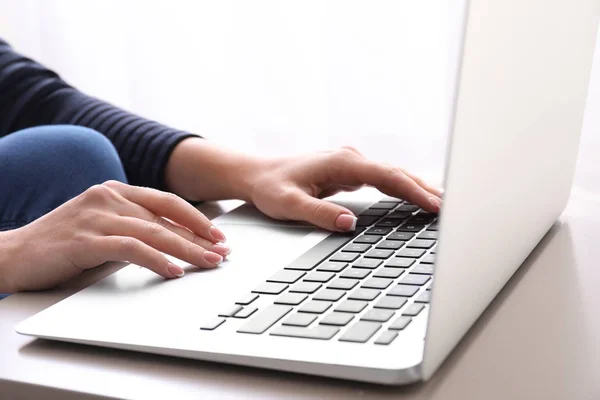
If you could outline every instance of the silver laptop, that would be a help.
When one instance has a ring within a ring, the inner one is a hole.
[[[473,0],[464,5],[461,53],[458,66],[445,177],[445,199],[440,216],[429,214],[400,199],[383,198],[370,202],[358,197],[346,205],[361,216],[354,234],[331,234],[303,224],[292,224],[269,220],[247,205],[214,220],[227,234],[234,252],[220,268],[200,272],[190,267],[184,279],[166,281],[133,264],[17,325],[17,332],[41,338],[385,384],[400,384],[429,379],[463,336],[560,215],[568,199],[573,176],[595,42],[599,9],[598,0]]]

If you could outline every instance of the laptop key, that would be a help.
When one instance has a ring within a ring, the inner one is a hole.
[[[317,300],[330,301],[334,302],[337,301],[345,295],[344,291],[329,289],[323,289],[313,297],[313,300]]]
[[[298,305],[304,301],[308,297],[306,294],[298,293],[286,293],[281,296],[277,299],[276,299],[274,303],[276,304],[291,305]]]
[[[431,276],[427,275],[410,274],[410,273],[406,275],[401,279],[399,283],[401,284],[412,285],[421,286],[428,282],[431,278]]]
[[[352,267],[358,268],[375,269],[380,265],[382,264],[382,260],[374,259],[363,258],[353,263]]]
[[[402,241],[406,241],[410,240],[414,237],[415,233],[403,232],[394,232],[392,233],[386,237],[386,240]]]
[[[311,294],[315,292],[322,286],[320,283],[314,282],[300,282],[294,286],[289,290],[290,292],[301,293],[306,293]]]
[[[426,231],[428,230],[424,231],[417,236],[417,239],[436,240],[438,239],[438,232],[436,231]]]
[[[396,252],[396,257],[417,258],[421,257],[425,254],[425,250],[409,248],[403,248],[405,249],[401,249],[397,254]]]
[[[435,215],[424,215],[418,214],[408,219],[407,223],[414,224],[426,224],[430,223],[435,219]]]
[[[355,239],[353,243],[354,243],[375,244],[381,240],[381,237],[376,235],[363,235]]]
[[[327,288],[331,289],[342,290],[349,290],[355,287],[358,283],[358,281],[354,279],[340,278],[339,278],[328,284]]]
[[[339,252],[330,258],[330,261],[345,262],[352,262],[356,260],[359,256],[359,254],[353,253],[343,252]]]
[[[213,330],[215,329],[224,323],[226,319],[224,318],[214,318],[206,323],[199,328],[202,330]]]
[[[327,282],[332,279],[335,275],[334,273],[330,272],[317,271],[311,273],[303,279],[305,280],[303,281],[310,282],[320,282],[322,283]]]
[[[362,279],[369,275],[371,271],[366,269],[355,268],[351,268],[346,270],[340,275],[341,278],[356,279]]]
[[[386,267],[391,268],[407,268],[414,264],[415,260],[410,258],[406,258],[396,257],[396,258],[389,260],[385,265]]]
[[[375,224],[378,227],[390,227],[394,228],[400,225],[403,221],[404,220],[392,218],[385,218]]]
[[[390,278],[394,279],[399,277],[403,272],[404,274],[404,270],[397,268],[389,268],[385,267],[378,270],[377,270],[373,276],[377,278]]]
[[[432,264],[419,264],[413,268],[410,272],[416,274],[434,275],[433,274],[433,270],[434,268]]]
[[[378,278],[373,277],[375,278],[370,278],[363,282],[361,285],[362,288],[383,289],[385,289],[394,281],[390,279]]]
[[[367,209],[359,214],[359,218],[361,216],[372,216],[381,217],[387,214],[388,212],[388,210],[380,209]]]
[[[410,305],[403,311],[402,315],[405,316],[416,316],[425,308],[424,304],[420,304],[414,303]]]
[[[317,319],[317,316],[313,314],[303,313],[297,313],[292,315],[283,321],[282,325],[298,326],[305,327],[309,326],[313,322]]]
[[[362,228],[350,233],[335,233],[331,234],[285,267],[285,269],[300,270],[311,270],[320,263],[344,245],[356,237],[362,230]]]
[[[431,240],[418,239],[414,239],[414,240],[408,243],[407,246],[409,248],[430,249],[435,243],[435,241]]]
[[[236,332],[241,333],[262,334],[278,321],[290,312],[294,308],[290,306],[278,305],[270,305],[251,318]]]
[[[369,226],[375,223],[380,217],[376,216],[359,216],[357,220],[356,226]]]
[[[243,309],[238,312],[234,315],[234,318],[247,318],[253,314],[259,309],[255,307],[244,307]]]
[[[428,264],[434,264],[436,259],[436,255],[432,253],[425,256],[420,260],[421,263]]]
[[[395,315],[395,311],[388,309],[371,309],[363,315],[360,319],[363,320],[379,322],[386,322],[391,319]]]
[[[416,211],[419,210],[419,207],[415,205],[411,205],[406,204],[402,205],[395,210],[405,212],[411,212],[411,213]]]
[[[324,325],[345,326],[354,318],[354,314],[339,312],[332,312],[324,317],[318,324]]]
[[[342,249],[343,252],[347,252],[362,253],[368,250],[371,246],[368,244],[361,244],[353,243],[348,245]]]
[[[438,231],[438,223],[436,222],[431,224],[427,227],[427,231]]]
[[[411,321],[412,319],[408,317],[402,316],[401,316],[394,320],[387,329],[394,330],[402,330],[406,328]]]
[[[332,262],[327,262],[323,263],[317,267],[317,271],[335,272],[339,272],[341,271],[348,266],[348,263]]]
[[[360,288],[355,290],[352,294],[350,294],[348,298],[352,300],[363,300],[370,301],[374,299],[380,294],[380,290],[370,289]]]
[[[237,301],[236,300],[236,304],[243,305],[249,305],[259,297],[259,295],[254,293],[250,293],[248,294]]]
[[[376,322],[364,321],[358,321],[351,326],[339,339],[340,341],[355,342],[362,343],[366,342],[381,328],[381,324]]]
[[[378,244],[377,244],[376,248],[379,249],[397,250],[401,248],[404,244],[405,242],[401,241],[389,240],[385,240]]]
[[[242,306],[238,305],[234,305],[229,308],[219,313],[219,317],[232,317],[243,308]]]
[[[298,311],[301,312],[317,314],[321,314],[331,307],[332,303],[331,302],[311,300],[303,305]]]
[[[391,202],[381,202],[381,201],[369,207],[369,209],[378,209],[389,210],[394,209],[397,205],[399,203]]]
[[[374,227],[365,231],[365,235],[372,235],[383,236],[389,234],[392,230],[392,228],[386,227]]]
[[[266,294],[279,294],[285,290],[288,286],[287,284],[279,283],[267,282],[260,285],[260,286],[256,288],[252,291],[253,293]]]
[[[364,257],[368,258],[385,259],[389,258],[394,252],[391,250],[373,249],[365,253]]]
[[[399,284],[395,286],[387,293],[387,295],[394,296],[411,297],[417,293],[419,289],[419,287],[406,285]]]
[[[352,313],[359,313],[369,304],[365,301],[351,300],[346,300],[341,303],[337,305],[334,311]]]
[[[398,336],[398,332],[389,330],[384,332],[374,341],[374,344],[383,345],[388,345],[393,342],[394,339]]]
[[[427,290],[420,295],[419,295],[415,301],[415,303],[429,303],[430,301],[431,296],[431,292]]]
[[[373,307],[375,308],[390,309],[397,310],[401,308],[407,303],[407,299],[403,297],[391,296],[386,295],[379,300]]]
[[[400,211],[396,210],[387,215],[386,218],[398,219],[402,220],[412,216],[412,213],[410,212]]]
[[[275,329],[269,334],[275,336],[280,336],[301,338],[314,339],[329,340],[338,333],[340,329],[336,327],[332,326],[319,326],[321,325],[310,328],[287,326],[282,326]]]
[[[397,231],[402,232],[419,232],[426,226],[422,224],[413,224],[407,223],[405,224],[404,224],[398,228],[397,227]]]
[[[288,270],[279,271],[268,279],[267,280],[268,282],[289,283],[294,283],[299,280],[303,276],[307,273],[302,271]]]

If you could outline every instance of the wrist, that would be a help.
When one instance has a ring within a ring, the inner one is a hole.
[[[165,173],[167,188],[182,197],[194,201],[203,201],[229,199],[238,199],[251,202],[251,195],[254,178],[263,168],[264,161],[259,158],[250,156],[222,148],[215,144],[201,138],[189,138],[178,144],[170,158]]]
[[[15,283],[14,269],[20,262],[19,256],[22,246],[22,242],[19,238],[20,234],[20,229],[0,232],[0,293],[15,293],[18,289],[17,281]]]

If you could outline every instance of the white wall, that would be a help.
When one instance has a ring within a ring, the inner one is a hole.
[[[199,133],[230,147],[257,154],[278,155],[325,149],[347,144],[355,146],[371,157],[406,167],[434,180],[440,180],[444,161],[452,70],[456,50],[459,1],[431,0],[418,1],[284,0],[155,1],[147,0],[0,0],[0,34],[21,51],[54,68],[69,81],[86,92],[167,124]],[[598,146],[600,122],[595,112],[588,112],[582,150]],[[600,110],[600,98],[594,78],[589,109]]]

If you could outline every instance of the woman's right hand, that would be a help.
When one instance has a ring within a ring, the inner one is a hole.
[[[170,262],[162,253],[166,253],[200,268],[212,268],[218,265],[231,250],[222,243],[226,240],[222,232],[211,224],[210,220],[187,202],[173,194],[152,189],[131,186],[115,181],[110,181],[100,185],[96,185],[42,217],[19,229],[2,233],[6,257],[0,271],[0,293],[50,288],[77,275],[87,269],[93,268],[107,261],[127,261],[147,268],[166,278],[183,277],[184,270]]]

